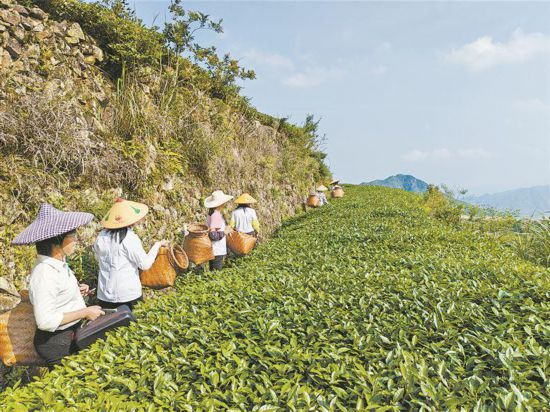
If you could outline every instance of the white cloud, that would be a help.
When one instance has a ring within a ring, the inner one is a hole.
[[[387,67],[381,64],[378,65],[373,67],[368,70],[368,72],[370,75],[377,76],[384,75],[387,71]]]
[[[500,64],[508,64],[524,62],[540,54],[550,53],[550,36],[540,33],[525,33],[519,28],[514,30],[508,42],[500,43],[495,41],[489,36],[480,37],[476,40],[450,52],[445,56],[448,61],[466,66],[470,71],[479,71],[491,68]]]
[[[438,161],[454,159],[467,159],[471,160],[488,159],[492,158],[496,155],[485,149],[479,148],[469,148],[452,150],[447,148],[438,148],[440,149],[427,150],[415,149],[401,156],[403,160],[414,162],[427,160],[432,161]]]
[[[378,53],[388,53],[392,51],[392,44],[388,42],[382,42],[376,47],[375,51]]]
[[[461,158],[471,159],[475,160],[480,159],[489,159],[494,157],[494,154],[491,152],[481,148],[471,148],[469,149],[459,149],[456,151],[456,155]]]
[[[329,68],[318,67],[314,68],[309,68],[301,72],[298,72],[291,75],[284,79],[282,83],[287,86],[297,88],[309,88],[318,86],[328,81],[332,81],[341,78],[345,73],[344,69],[334,68]]]
[[[513,107],[517,110],[524,112],[539,113],[550,114],[550,104],[539,99],[534,98],[534,99],[517,100],[513,103]]]
[[[242,53],[244,63],[252,66],[256,65],[268,70],[281,79],[281,83],[286,86],[296,88],[306,88],[315,87],[327,82],[339,79],[347,72],[339,67],[326,67],[318,66],[310,56],[304,55],[300,56],[300,63],[296,62],[289,58],[280,54],[276,53],[265,52],[257,49],[250,49]],[[338,64],[345,64],[341,62]]]
[[[415,149],[407,153],[402,156],[403,159],[409,161],[420,161],[428,159],[435,159],[439,160],[446,159],[453,157],[451,151],[445,148],[441,149],[436,149],[429,151],[424,151],[419,149]]]
[[[263,52],[255,49],[251,49],[243,53],[243,58],[252,63],[269,67],[269,68],[278,69],[290,70],[294,69],[295,65],[292,60],[282,55],[275,53],[271,53]]]

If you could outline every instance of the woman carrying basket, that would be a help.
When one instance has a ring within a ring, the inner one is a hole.
[[[223,267],[223,262],[224,258],[227,254],[227,240],[225,236],[231,229],[226,223],[222,213],[222,211],[226,203],[233,199],[233,196],[227,195],[223,191],[219,190],[213,192],[211,196],[207,197],[204,202],[205,206],[209,209],[206,223],[209,229],[209,236],[212,242],[213,253],[215,257],[214,259],[209,261],[209,266],[210,270],[221,270]]]
[[[89,223],[93,218],[93,214],[80,212],[63,212],[44,202],[41,207],[36,220],[19,234],[12,243],[16,245],[36,244],[37,259],[29,280],[29,297],[32,304],[37,327],[34,339],[34,345],[38,353],[46,362],[51,370],[62,358],[78,350],[73,340],[75,331],[79,326],[82,319],[93,320],[104,314],[100,306],[86,306],[83,297],[90,294],[89,286],[79,283],[66,262],[66,257],[74,252],[77,240],[76,229]]]
[[[142,221],[148,212],[148,205],[118,198],[115,203],[100,222],[104,228],[97,237],[94,247],[95,255],[99,265],[97,301],[99,305],[104,308],[114,309],[122,305],[127,305],[132,309],[135,304],[142,300],[142,289],[138,270],[148,270],[153,264],[161,246],[168,246],[168,241],[160,241],[155,243],[148,253],[145,252],[140,239],[131,228]]]
[[[322,185],[321,185],[316,188],[317,194],[320,200],[320,206],[323,206],[328,204],[328,201],[325,192],[329,190],[328,189],[326,186]]]
[[[260,226],[256,212],[250,205],[258,202],[252,196],[245,192],[234,201],[238,206],[232,213],[230,224],[232,228],[239,232],[254,236],[257,236],[260,230]]]

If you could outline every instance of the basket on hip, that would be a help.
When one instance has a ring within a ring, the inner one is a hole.
[[[189,234],[184,239],[183,248],[189,259],[192,262],[196,265],[200,265],[210,260],[214,259],[214,255],[211,241],[208,236],[208,227],[205,225],[197,224],[193,224],[188,227]]]
[[[235,231],[231,231],[227,236],[227,244],[230,250],[237,255],[243,256],[249,253],[254,247],[257,241],[256,237],[241,232]]]
[[[334,188],[331,193],[332,198],[342,198],[344,195],[344,190],[340,187],[336,187],[338,188]]]
[[[307,206],[315,208],[320,206],[320,201],[319,196],[315,195],[309,195],[306,204],[307,202]]]
[[[171,246],[167,247],[163,246],[159,250],[158,254],[151,268],[141,272],[140,277],[142,285],[151,288],[158,289],[173,286],[177,275],[187,269],[189,263],[187,256],[184,251],[180,246]]]
[[[32,305],[28,299],[28,294],[22,295],[22,300],[16,307],[11,310],[0,315],[0,357],[6,366],[20,365],[27,366],[42,366],[46,365],[45,360],[36,352],[33,341],[36,330],[36,325]]]

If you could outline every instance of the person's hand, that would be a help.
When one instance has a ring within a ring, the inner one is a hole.
[[[84,297],[88,295],[90,289],[88,285],[86,284],[80,284],[79,287],[80,292],[83,297]]]
[[[162,240],[161,242],[160,240],[160,245],[164,247],[168,247],[170,243],[168,240]]]
[[[96,305],[97,306],[90,306],[86,308],[86,311],[85,318],[91,321],[95,320],[96,319],[100,316],[105,315],[105,313],[102,309],[101,307]]]
[[[234,229],[229,226],[226,226],[224,230],[224,233],[227,234],[231,233],[233,230]]]

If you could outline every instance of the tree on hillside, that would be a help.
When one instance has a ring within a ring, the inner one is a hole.
[[[186,11],[182,5],[182,0],[171,0],[169,10],[172,16],[172,21],[165,24],[163,33],[168,46],[176,55],[189,57],[197,64],[206,69],[214,81],[219,85],[218,92],[223,95],[213,97],[223,97],[226,88],[230,87],[236,91],[240,90],[235,84],[236,79],[255,79],[254,71],[240,67],[238,60],[231,58],[230,54],[226,54],[220,57],[215,46],[203,47],[195,41],[195,34],[202,30],[209,30],[223,34],[222,19],[216,21],[211,19],[209,15],[196,11]]]

